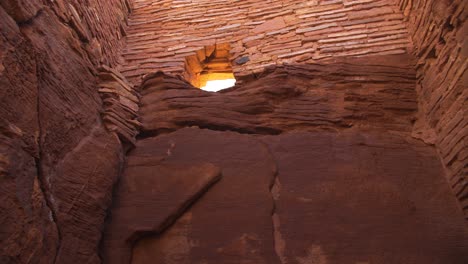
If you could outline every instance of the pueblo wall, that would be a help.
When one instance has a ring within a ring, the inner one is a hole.
[[[98,74],[97,67],[102,64],[113,66],[117,65],[130,4],[126,0],[112,1],[61,1],[4,0],[0,4],[0,211],[0,263],[99,263],[97,251],[107,207],[110,203],[112,187],[118,175],[122,158],[122,146],[116,134],[107,132],[101,122],[102,103],[97,90]]]
[[[414,43],[414,51],[419,60],[417,67],[418,78],[417,87],[419,102],[419,120],[415,128],[415,135],[430,143],[435,144],[438,148],[442,161],[446,168],[448,180],[461,204],[467,218],[468,216],[467,140],[468,118],[467,108],[468,92],[468,41],[466,37],[468,33],[468,26],[466,19],[468,15],[467,1],[445,1],[425,0],[413,1],[401,0],[399,4],[407,17],[408,27]]]
[[[260,77],[217,93],[207,92],[192,86],[182,78],[159,72],[147,76],[140,88],[140,113],[142,128],[134,150],[129,153],[112,208],[112,215],[104,233],[102,252],[103,262],[112,264],[145,263],[219,263],[300,264],[323,263],[401,263],[416,264],[465,263],[468,258],[468,227],[445,180],[443,168],[433,147],[413,138],[411,132],[417,109],[414,66],[409,54],[356,58],[339,58],[330,63],[288,65],[268,68]]]
[[[162,0],[154,1],[140,0],[135,2],[135,9],[130,21],[130,28],[128,34],[127,46],[123,53],[126,63],[122,70],[125,76],[135,83],[139,83],[143,75],[159,70],[172,74],[185,75],[185,58],[210,45],[228,43],[231,47],[234,74],[238,77],[260,72],[268,66],[286,63],[298,63],[315,62],[334,57],[397,54],[405,53],[411,47],[402,14],[393,1],[383,0],[326,0],[316,1],[282,0],[263,1],[247,0],[220,0],[184,1]]]

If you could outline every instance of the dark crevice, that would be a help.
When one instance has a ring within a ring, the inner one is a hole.
[[[42,152],[40,145],[39,148],[39,158],[34,158],[35,162],[39,187],[43,195],[46,206],[49,210],[52,217],[52,221],[54,222],[57,232],[58,240],[56,251],[54,258],[53,263],[57,263],[56,262],[59,252],[61,244],[61,235],[60,230],[58,224],[57,217],[52,204],[50,194],[50,190],[47,185],[47,180],[44,174],[41,162]]]
[[[112,187],[112,191],[111,196],[112,194],[111,202],[106,211],[106,215],[104,219],[103,228],[101,231],[101,236],[98,245],[98,250],[97,254],[99,259],[100,259],[100,263],[104,263],[104,258],[102,254],[104,251],[104,240],[106,228],[112,220],[112,208],[114,207],[115,203],[118,199],[117,198],[121,177],[122,177],[126,162],[126,154],[127,154],[132,150],[125,151],[124,147],[122,145],[122,150],[120,160],[121,160],[118,175]]]
[[[436,59],[437,57],[436,48],[434,48],[436,47],[432,48],[430,52],[427,54],[426,59]]]
[[[286,263],[286,261],[283,250],[284,250],[284,241],[282,241],[281,234],[279,228],[280,227],[278,211],[277,202],[279,198],[280,188],[279,174],[278,163],[275,158],[274,154],[271,151],[269,145],[260,139],[258,141],[265,149],[270,157],[270,159],[275,165],[275,169],[272,177],[268,187],[270,192],[272,204],[271,218],[272,222],[272,226],[273,248],[275,252],[278,259],[279,263]]]
[[[39,186],[44,197],[46,205],[50,211],[52,217],[52,221],[54,222],[57,232],[58,241],[56,251],[53,262],[55,264],[60,250],[62,238],[60,230],[58,223],[58,218],[53,206],[52,199],[52,195],[49,187],[47,181],[47,177],[44,172],[43,165],[43,159],[44,155],[42,145],[42,141],[43,131],[41,121],[41,88],[40,90],[41,71],[40,66],[42,59],[39,55],[36,54],[36,75],[38,83],[37,86],[36,107],[36,111],[38,126],[38,153],[36,158],[35,156],[35,161]]]
[[[447,31],[446,32],[446,33],[451,32],[456,28],[451,24],[452,16],[449,16],[446,20],[443,26],[443,30]]]
[[[201,129],[207,129],[215,131],[221,131],[236,132],[240,134],[255,135],[278,135],[283,133],[283,131],[278,129],[267,127],[244,128],[240,127],[234,127],[212,124],[199,124],[196,122],[185,121],[176,124],[180,126],[179,128],[166,128],[151,130],[143,130],[136,136],[137,140],[140,140],[148,138],[155,137],[162,135],[171,133],[176,131],[180,129],[191,127],[197,127]]]
[[[20,27],[28,26],[32,24],[35,19],[36,19],[44,13],[44,9],[42,8],[38,10],[36,14],[27,20],[23,21],[17,22],[17,25]]]

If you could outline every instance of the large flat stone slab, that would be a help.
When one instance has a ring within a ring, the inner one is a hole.
[[[436,264],[450,263],[457,264],[468,263],[468,227],[444,177],[443,169],[433,149],[419,141],[411,140],[396,135],[371,132],[348,132],[338,133],[304,133],[298,132],[276,136],[269,136],[262,139],[269,145],[278,165],[278,180],[275,187],[277,191],[275,232],[277,236],[278,252],[284,263],[308,264],[313,263],[374,263]]]
[[[163,232],[170,225],[217,181],[221,178],[220,169],[209,163],[166,163],[163,157],[141,155],[137,153],[129,156],[126,168],[114,198],[114,205],[112,209],[110,223],[105,232],[103,247],[104,263],[129,263],[131,259],[131,251],[133,244],[143,237]]]
[[[220,168],[224,177],[198,201],[193,206],[189,211],[166,232],[160,236],[155,235],[141,240],[135,245],[132,263],[153,263],[157,261],[161,263],[249,263],[262,264],[279,263],[274,251],[273,230],[271,216],[273,205],[270,189],[276,170],[275,163],[264,144],[252,137],[231,132],[223,132],[190,128],[186,128],[173,133],[155,138],[151,138],[139,141],[135,152],[139,155],[147,155],[166,156],[166,161],[171,163],[202,162],[209,162]],[[159,213],[158,209],[153,213]]]
[[[443,170],[434,149],[405,135],[374,130],[350,130],[339,132],[293,132],[272,136],[256,136],[194,128],[184,128],[172,133],[141,140],[129,159],[144,163],[154,159],[174,164],[210,162],[221,170],[224,177],[164,232],[141,237],[133,244],[133,264],[156,263],[172,264],[259,263],[331,264],[352,263],[375,263],[380,264],[397,263],[420,264],[465,263],[468,258],[468,228],[443,175]],[[125,215],[126,225],[130,226],[163,213],[161,205],[145,207],[145,214],[136,213]],[[144,188],[157,183],[145,179]],[[176,192],[168,194],[168,199],[177,198]],[[148,192],[147,200],[152,199]]]

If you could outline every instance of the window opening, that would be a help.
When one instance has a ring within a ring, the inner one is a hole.
[[[232,66],[230,60],[230,44],[217,44],[215,45],[207,46],[202,49],[197,51],[195,55],[186,57],[185,77],[192,85],[205,91],[216,92],[234,86],[236,81],[232,70]]]

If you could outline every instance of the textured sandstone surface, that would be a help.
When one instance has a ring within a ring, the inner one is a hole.
[[[50,263],[54,258],[57,252],[58,240],[58,234],[56,225],[53,220],[52,213],[42,190],[41,181],[37,173],[37,159],[26,150],[26,144],[21,140],[22,133],[20,129],[10,124],[0,123],[1,132],[0,139],[0,188],[1,194],[0,209],[1,213],[0,218],[1,223],[0,242],[0,263]]]
[[[123,157],[121,144],[116,134],[107,132],[100,119],[102,104],[97,88],[97,69],[102,62],[111,66],[117,64],[121,41],[128,9],[124,0],[113,3],[98,1],[24,1],[7,0],[0,3],[0,102],[1,145],[0,162],[1,245],[0,263],[99,263],[98,247],[106,214],[111,201],[112,187],[118,177]]]
[[[219,93],[206,92],[192,87],[184,80],[161,73],[146,76],[140,88],[142,130],[134,150],[129,155],[129,164],[121,180],[133,182],[133,190],[127,182],[118,192],[117,197],[128,197],[126,202],[119,202],[113,207],[109,232],[104,236],[110,240],[144,219],[154,219],[153,234],[146,228],[147,236],[140,236],[136,241],[127,233],[127,249],[132,248],[131,263],[150,263],[155,260],[165,263],[303,263],[465,263],[468,259],[468,227],[444,177],[444,170],[434,148],[411,136],[416,113],[415,73],[412,69],[412,60],[405,56],[393,56],[339,59],[330,64],[290,65],[268,69],[261,75],[248,79],[242,84]],[[208,162],[219,168],[223,177],[177,219],[174,224],[160,232],[161,215],[153,216],[146,209],[161,203],[160,209],[153,208],[154,213],[170,209],[174,206],[166,201],[153,187],[141,184],[160,179],[154,186],[170,185],[172,170],[164,180],[158,169],[149,172],[154,164],[183,165],[190,162],[199,163]],[[105,262],[114,263],[119,255],[106,253]],[[106,252],[120,247],[105,244]],[[141,205],[131,209],[127,203]],[[146,199],[139,199],[141,192]]]
[[[177,163],[168,163],[164,161],[165,156],[153,151],[151,145],[146,142],[140,142],[145,147],[140,147],[128,157],[125,174],[123,174],[114,201],[114,206],[109,224],[105,233],[105,238],[103,242],[103,257],[105,263],[129,263],[131,259],[132,246],[140,239],[147,236],[161,233],[169,226],[192,204],[221,177],[220,169],[210,163],[191,161],[185,164]],[[173,147],[169,146],[167,151],[171,151]]]
[[[284,263],[439,263],[465,263],[468,259],[468,228],[443,176],[443,169],[434,150],[421,142],[394,134],[371,131],[348,131],[340,133],[293,133],[276,136],[269,136],[261,140],[268,144],[277,162],[279,191],[276,206],[279,240],[284,242],[280,255]]]
[[[410,59],[406,56],[386,56],[357,59],[337,59],[331,64],[289,65],[269,69],[261,75],[243,85],[237,86],[221,93],[212,93],[197,89],[182,80],[159,73],[146,77],[140,89],[141,98],[141,109],[142,135],[154,135],[192,125],[218,130],[229,130],[257,134],[278,134],[282,132],[296,129],[307,130],[335,130],[352,127],[365,127],[372,126],[395,131],[410,131],[417,107],[414,85],[414,73]]]
[[[113,187],[119,175],[122,164],[122,149],[117,136],[109,133],[100,127],[93,130],[90,135],[82,140],[77,147],[67,154],[56,167],[54,172],[57,176],[51,179],[51,196],[54,200],[53,206],[57,217],[57,223],[61,236],[59,253],[56,260],[59,263],[68,263],[72,261],[96,263],[101,263],[97,253],[103,230],[104,220],[111,202]]]
[[[0,263],[159,263],[176,264],[241,263],[318,264],[367,263],[468,263],[468,227],[465,219],[468,213],[467,148],[467,1],[429,0],[199,0],[69,0],[1,0],[0,5]],[[219,93],[204,92],[189,85],[198,73],[233,70],[240,82],[235,87]]]
[[[167,237],[163,235],[155,250],[151,245],[154,241],[148,241],[149,245],[143,241],[135,246],[134,250],[138,251],[140,247],[147,247],[140,255],[134,254],[133,260],[137,263],[148,263],[152,259],[159,259],[163,262],[169,263],[175,259],[182,263],[203,263],[206,259],[215,260],[225,263],[275,263],[276,258],[274,254],[272,224],[270,217],[273,207],[273,202],[269,188],[273,181],[276,171],[276,166],[264,144],[248,136],[234,133],[220,133],[195,129],[183,129],[174,134],[140,141],[140,151],[157,156],[165,156],[165,161],[177,164],[187,162],[209,162],[220,168],[223,176],[220,181],[209,190],[186,214],[191,214],[190,227],[190,232],[193,236],[186,237],[187,244],[171,247],[174,237]]]
[[[162,263],[361,263],[465,263],[468,259],[468,228],[445,181],[442,168],[433,149],[420,142],[395,134],[383,134],[379,131],[315,132],[293,132],[275,136],[256,136],[194,128],[184,128],[172,133],[139,141],[135,152],[129,156],[132,161],[148,165],[148,157],[162,157],[166,163],[181,164],[189,162],[210,162],[221,169],[223,177],[172,226],[163,233],[145,237],[134,243],[132,263],[151,263],[157,260]],[[154,204],[164,203],[152,213],[135,209],[135,213],[119,214],[112,221],[125,222],[124,226],[131,226],[146,219],[160,218],[158,213],[168,209],[156,190],[151,197],[146,195],[139,208],[149,208]],[[146,186],[145,193],[172,180],[161,179],[157,169],[151,176],[162,180],[152,188]],[[135,179],[135,168],[131,166],[123,176]],[[133,192],[140,190],[143,179],[134,182]],[[116,210],[127,210],[124,205],[118,205]],[[168,177],[174,172],[167,172]]]

